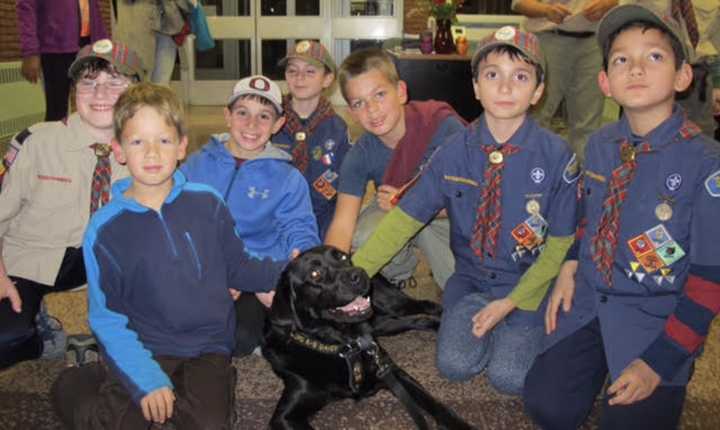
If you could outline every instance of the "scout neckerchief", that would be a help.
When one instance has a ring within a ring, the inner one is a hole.
[[[412,179],[426,154],[427,149],[440,123],[450,116],[454,116],[464,124],[464,122],[457,114],[450,105],[444,102],[431,100],[420,102],[410,102],[405,107],[405,119],[406,129],[405,134],[393,151],[391,159],[386,168],[381,183],[400,188]]]
[[[637,155],[649,153],[651,149],[649,142],[642,142],[635,148],[626,137],[619,148],[622,164],[613,170],[608,189],[608,194],[603,203],[601,216],[598,226],[597,234],[591,239],[591,248],[592,258],[608,286],[612,288],[612,269],[617,246],[620,221],[620,208],[627,195],[627,189],[634,177],[637,165],[636,159]],[[671,142],[678,142],[689,139],[699,133],[698,127],[693,123],[686,120],[680,128],[677,135]]]
[[[109,157],[110,151],[110,144],[95,143],[89,146],[94,150],[97,160],[92,179],[90,210],[90,216],[101,207],[109,201],[110,194],[111,172],[111,166]]]
[[[693,7],[690,0],[672,0],[671,5],[671,14],[677,21],[684,22],[691,42],[693,47],[697,47],[699,39],[699,34],[698,25]]]
[[[290,95],[286,95],[283,101],[283,109],[286,115],[285,131],[294,139],[295,143],[292,149],[291,153],[294,165],[304,174],[309,164],[309,154],[307,141],[314,130],[321,122],[333,116],[335,112],[331,104],[326,98],[321,96],[317,107],[305,124],[296,112],[292,108]]]
[[[507,157],[518,152],[520,148],[509,143],[501,145],[481,145],[482,150],[487,154],[489,163],[485,170],[484,177],[484,186],[480,204],[477,210],[477,216],[472,238],[471,246],[475,254],[483,261],[486,254],[494,258],[501,224],[502,204],[502,175]]]

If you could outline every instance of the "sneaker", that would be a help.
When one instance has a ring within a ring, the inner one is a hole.
[[[400,281],[396,284],[399,289],[403,290],[407,288],[412,289],[416,288],[417,286],[417,281],[413,275],[408,278]]]
[[[60,321],[56,318],[49,315],[45,303],[43,301],[35,320],[37,332],[43,343],[43,351],[40,359],[62,359],[65,351],[67,338],[66,334]]]
[[[92,335],[73,335],[68,338],[65,354],[66,363],[68,367],[78,367],[86,365],[99,360],[98,344]]]

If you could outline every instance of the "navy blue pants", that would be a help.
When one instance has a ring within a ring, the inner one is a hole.
[[[9,367],[19,362],[39,358],[43,351],[43,342],[39,335],[35,322],[44,295],[53,292],[63,291],[79,287],[86,283],[85,267],[82,255],[82,248],[67,248],[61,267],[53,287],[26,279],[14,277],[9,277],[14,283],[22,301],[22,309],[20,313],[15,313],[8,299],[0,300],[0,369]]]
[[[533,421],[545,430],[577,429],[587,418],[598,394],[603,387],[608,373],[601,332],[598,320],[594,319],[584,327],[561,341],[537,357],[526,377],[523,396],[526,411]],[[609,406],[606,396],[602,396],[602,408],[600,428],[607,430],[634,429],[650,429],[657,430],[677,428],[681,413],[686,391],[686,386],[664,386],[660,385],[647,399],[628,405]]]

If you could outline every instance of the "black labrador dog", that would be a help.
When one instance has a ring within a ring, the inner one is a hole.
[[[271,429],[312,429],[309,423],[311,417],[329,403],[344,398],[362,399],[371,396],[381,389],[389,389],[396,395],[420,429],[428,429],[424,414],[429,414],[441,429],[463,430],[473,428],[452,411],[433,398],[408,374],[396,366],[376,341],[375,336],[391,335],[414,329],[426,330],[437,329],[442,308],[436,303],[411,299],[396,287],[379,277],[370,279],[363,270],[352,266],[349,255],[329,246],[319,246],[303,253],[289,264],[279,281],[266,328],[263,355],[271,364],[274,371],[284,382],[284,389],[270,423]]]

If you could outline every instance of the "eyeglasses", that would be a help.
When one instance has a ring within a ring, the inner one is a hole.
[[[118,95],[124,91],[129,85],[129,81],[122,79],[112,79],[105,82],[100,82],[96,80],[86,79],[80,79],[75,86],[77,92],[81,94],[90,94],[95,92],[98,87],[103,87],[109,94]]]

